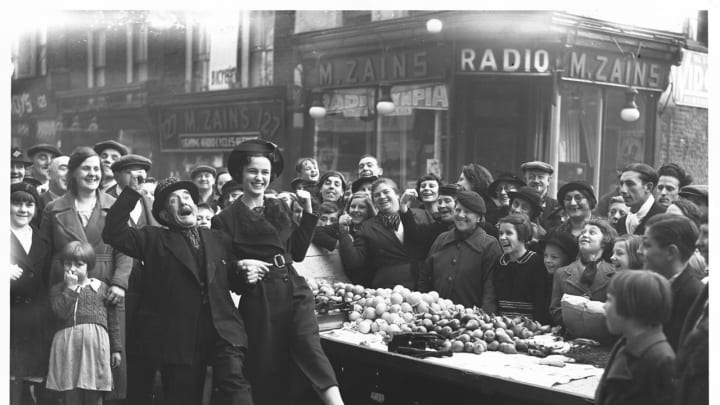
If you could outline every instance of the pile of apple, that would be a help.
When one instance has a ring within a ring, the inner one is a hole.
[[[543,325],[524,317],[511,318],[488,314],[476,307],[466,308],[447,299],[440,298],[437,292],[420,293],[398,285],[392,289],[386,288],[373,289],[354,284],[338,282],[332,284],[324,280],[309,280],[308,282],[315,296],[316,304],[324,306],[331,304],[343,305],[348,311],[349,327],[362,333],[377,333],[383,335],[388,341],[394,333],[411,332],[435,333],[446,338],[442,348],[458,352],[481,353],[485,351],[498,351],[510,354],[531,350],[534,346],[531,339],[534,335],[550,332],[550,325]]]

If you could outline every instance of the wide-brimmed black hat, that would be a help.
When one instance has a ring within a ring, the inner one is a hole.
[[[30,166],[34,163],[33,162],[25,158],[23,152],[20,148],[14,146],[11,150],[11,162],[12,164],[16,163],[20,163],[22,164],[26,167]]]
[[[199,193],[197,188],[193,182],[189,181],[182,181],[175,177],[169,177],[159,181],[154,192],[154,197],[155,197],[152,208],[152,214],[159,223],[166,226],[170,226],[170,224],[160,218],[159,213],[164,209],[165,201],[172,192],[176,190],[183,189],[187,189],[196,205],[199,200]]]
[[[497,189],[501,183],[510,183],[514,185],[518,188],[526,186],[526,183],[519,177],[511,173],[502,173],[488,186],[488,192],[492,198],[496,196]]]
[[[542,211],[542,198],[538,191],[534,188],[527,186],[522,186],[517,191],[513,191],[507,192],[511,202],[511,204],[514,199],[519,198],[524,200],[528,202],[531,206],[530,219],[533,220],[537,218]]]
[[[33,157],[36,154],[40,152],[47,152],[51,154],[55,157],[61,155],[62,153],[58,148],[53,145],[49,144],[41,143],[42,144],[37,144],[30,147],[27,152],[29,157]]]
[[[573,181],[567,183],[560,187],[557,194],[557,199],[561,206],[564,206],[564,195],[571,191],[576,190],[582,193],[588,200],[590,209],[594,209],[597,203],[597,199],[595,195],[593,187],[589,184],[585,182],[581,181]]]
[[[277,145],[271,142],[260,139],[254,139],[243,142],[235,147],[230,154],[226,165],[231,176],[237,182],[242,184],[242,180],[240,177],[244,157],[256,154],[260,154],[268,158],[271,164],[271,176],[270,181],[274,180],[282,173],[284,166],[284,159]]]
[[[357,179],[351,183],[351,189],[352,193],[354,193],[358,191],[363,185],[367,184],[371,184],[378,179],[378,176],[372,175],[373,176],[361,177]]]
[[[131,154],[127,154],[119,158],[111,165],[111,169],[115,172],[120,171],[128,167],[135,166],[140,167],[146,171],[150,170],[152,166],[152,161],[145,157],[139,155]]]
[[[125,156],[129,153],[129,149],[127,146],[120,143],[114,140],[107,140],[95,144],[92,149],[100,156],[104,150],[109,149],[113,149],[119,152],[121,156]]]
[[[39,195],[35,186],[27,182],[23,181],[23,182],[16,183],[11,185],[11,194],[17,191],[22,191],[27,193],[31,195],[35,201],[35,205],[37,206],[41,203]],[[36,214],[37,216],[37,211]]]

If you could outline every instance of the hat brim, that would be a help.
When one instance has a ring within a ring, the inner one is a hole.
[[[190,194],[195,204],[197,205],[199,201],[199,193],[195,184],[190,181],[179,181],[162,189],[159,193],[156,191],[152,209],[152,214],[159,223],[165,226],[169,226],[171,225],[162,219],[159,214],[164,208],[165,201],[171,192],[181,189],[186,189]]]
[[[11,159],[11,164],[20,163],[24,165],[26,167],[32,166],[33,164],[33,162],[29,160],[23,159]]]
[[[231,175],[232,179],[241,184],[242,184],[242,179],[240,176],[242,169],[244,157],[256,155],[260,154],[270,160],[271,166],[271,182],[281,175],[284,167],[284,160],[279,150],[272,152],[277,157],[275,161],[268,157],[269,152],[258,152],[235,149],[230,153],[227,164],[228,171]]]
[[[532,207],[531,207],[534,211],[533,218],[537,218],[542,212],[542,206],[537,202],[530,198],[526,195],[522,193],[516,191],[512,191],[507,193],[511,203],[515,198],[519,198],[530,203]]]
[[[55,147],[49,146],[41,146],[32,148],[34,147],[29,148],[27,152],[28,156],[33,156],[38,153],[43,151],[52,154],[56,157],[62,154],[60,150]]]
[[[497,188],[499,187],[500,183],[510,183],[516,185],[518,189],[519,188],[527,185],[519,179],[498,179],[491,183],[488,187],[488,193],[494,198],[497,192]]]

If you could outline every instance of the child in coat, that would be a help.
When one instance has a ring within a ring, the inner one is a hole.
[[[107,298],[109,286],[98,279],[88,277],[88,272],[94,267],[96,259],[93,247],[86,242],[74,241],[67,244],[61,252],[60,258],[64,271],[64,281],[52,287],[50,293],[52,311],[62,327],[55,334],[52,342],[47,383],[47,388],[64,392],[66,404],[102,404],[102,393],[111,391],[113,387],[111,368],[120,366],[122,348],[116,311],[117,306],[109,305]]]

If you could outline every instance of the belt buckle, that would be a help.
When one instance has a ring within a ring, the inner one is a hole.
[[[273,262],[276,267],[279,268],[284,268],[286,264],[286,262],[284,256],[281,254],[276,254],[273,258]]]

